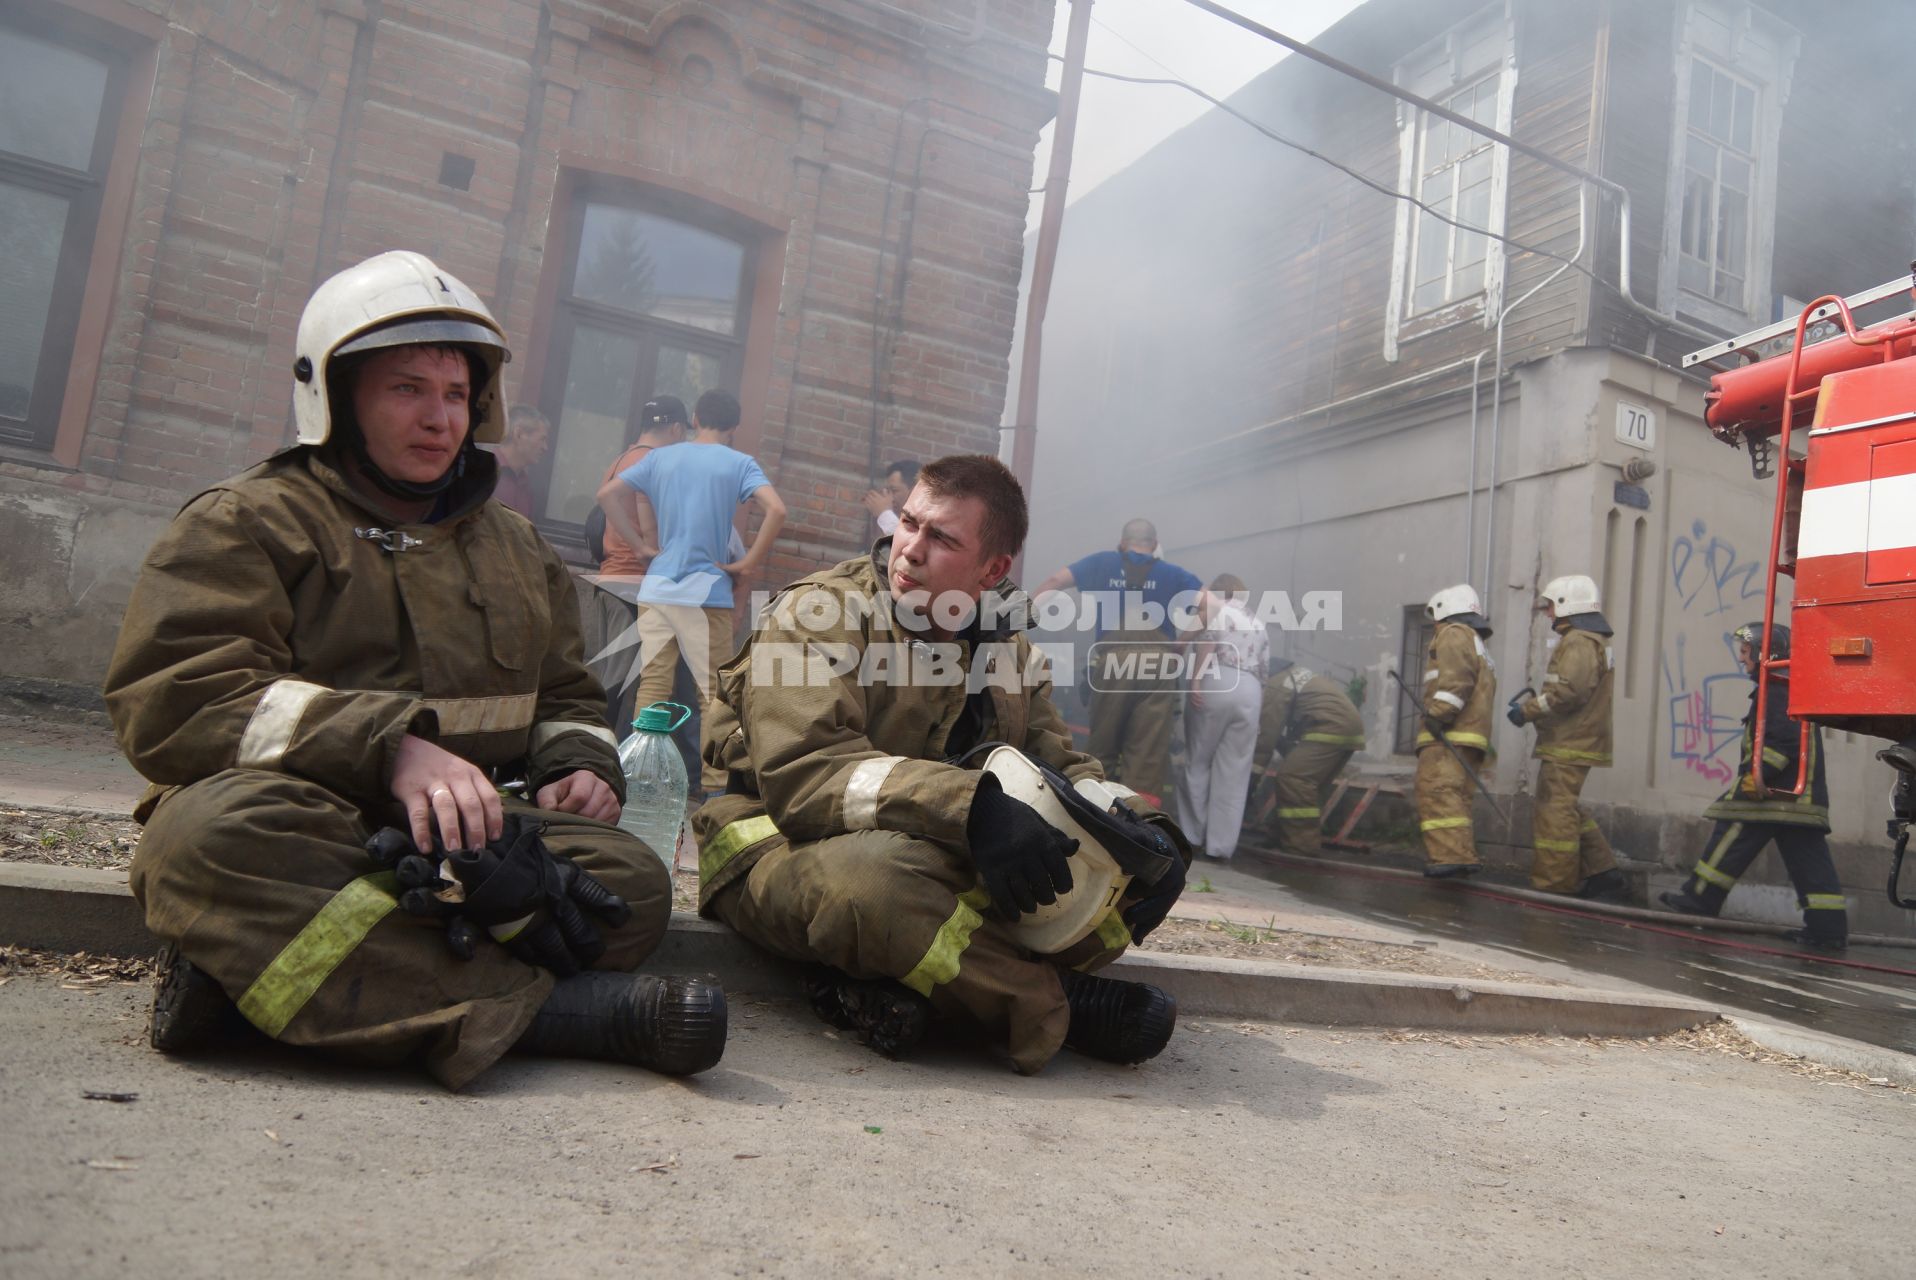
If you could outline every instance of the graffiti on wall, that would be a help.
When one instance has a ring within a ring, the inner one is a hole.
[[[1689,535],[1677,537],[1671,548],[1670,574],[1680,613],[1662,659],[1668,709],[1668,759],[1714,784],[1726,784],[1736,771],[1743,718],[1749,703],[1750,682],[1738,665],[1732,632],[1736,626],[1762,614],[1763,578],[1759,561],[1741,556],[1735,543],[1708,530],[1702,520],[1696,520]]]

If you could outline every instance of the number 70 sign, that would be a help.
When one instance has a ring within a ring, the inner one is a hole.
[[[1640,449],[1651,450],[1655,448],[1657,423],[1655,412],[1649,408],[1627,402],[1619,401],[1617,406],[1616,437],[1620,443]]]

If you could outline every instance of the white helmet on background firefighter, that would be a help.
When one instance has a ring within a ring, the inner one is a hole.
[[[1491,628],[1482,613],[1481,602],[1475,589],[1466,582],[1441,589],[1431,596],[1426,606],[1425,614],[1432,622],[1457,621],[1469,625],[1485,636],[1491,635]]]
[[[302,312],[296,335],[293,394],[297,444],[318,447],[337,434],[364,457],[347,387],[340,376],[352,366],[341,358],[392,347],[418,345],[455,347],[466,355],[472,390],[469,397],[470,427],[461,457],[476,444],[501,441],[507,417],[502,372],[511,355],[501,327],[477,293],[419,253],[389,250],[334,275],[319,286]],[[375,471],[371,477],[383,487],[396,486],[410,496],[420,487],[389,480]],[[454,467],[440,488],[461,468]]]
[[[1548,606],[1556,619],[1566,619],[1584,614],[1601,612],[1600,591],[1593,579],[1580,573],[1554,578],[1544,585],[1540,594],[1539,609]]]

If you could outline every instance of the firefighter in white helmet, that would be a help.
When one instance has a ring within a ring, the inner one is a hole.
[[[624,786],[612,738],[599,722],[604,693],[583,663],[572,577],[528,521],[492,500],[497,465],[474,441],[498,441],[505,421],[506,338],[482,301],[456,278],[417,253],[387,252],[332,277],[315,292],[299,323],[292,378],[297,445],[191,499],[150,551],[127,608],[104,691],[122,750],[152,785],[134,814],[144,826],[130,883],[164,949],[150,1037],[164,1051],[191,1049],[235,1016],[286,1042],[381,1063],[415,1058],[448,1087],[461,1087],[508,1050],[605,1057],[685,1074],[715,1063],[725,1039],[723,996],[713,984],[631,975],[665,933],[670,879],[654,853],[614,827]],[[526,800],[501,798],[505,782],[520,782]]]
[[[1614,662],[1610,638],[1613,630],[1603,615],[1597,586],[1590,577],[1578,574],[1554,578],[1543,587],[1536,609],[1549,614],[1555,634],[1541,692],[1527,688],[1511,698],[1507,715],[1513,726],[1537,726],[1535,753],[1540,762],[1533,816],[1532,888],[1615,903],[1629,900],[1612,851],[1594,818],[1577,802],[1590,769],[1612,764],[1612,709]]]
[[[1471,816],[1476,790],[1470,774],[1480,774],[1487,754],[1495,694],[1495,672],[1483,642],[1492,632],[1475,590],[1466,583],[1436,591],[1426,606],[1426,615],[1435,625],[1422,678],[1422,724],[1418,737],[1414,795],[1426,857],[1425,876],[1435,879],[1469,875],[1480,869]]]

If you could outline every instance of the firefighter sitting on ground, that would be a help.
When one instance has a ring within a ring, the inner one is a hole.
[[[1135,1063],[1161,1051],[1172,1033],[1176,1005],[1160,989],[1089,974],[1157,926],[1176,897],[1191,853],[1174,825],[1123,788],[1112,788],[1146,816],[1121,813],[1162,855],[1160,876],[1099,907],[1077,935],[1042,949],[1026,933],[1092,869],[1076,843],[963,755],[983,743],[1002,742],[1060,774],[1058,791],[1102,778],[1096,759],[1073,749],[1040,654],[998,606],[1021,598],[1004,576],[1028,529],[1024,493],[1008,469],[989,456],[949,456],[922,467],[894,532],[869,553],[797,581],[764,609],[744,647],[720,671],[703,738],[706,761],[727,771],[728,789],[693,816],[700,847],[700,909],[773,953],[812,966],[811,996],[819,1014],[890,1057],[910,1053],[936,1013],[1006,1045],[1017,1070],[1035,1073],[1064,1045],[1104,1059]]]
[[[1414,796],[1426,857],[1424,876],[1435,879],[1472,875],[1480,868],[1473,832],[1471,810],[1487,753],[1496,680],[1483,640],[1493,633],[1474,589],[1466,583],[1435,592],[1426,606],[1426,614],[1435,624],[1422,681],[1422,724],[1418,733]]]
[[[1342,685],[1284,658],[1272,659],[1273,673],[1264,682],[1259,734],[1254,753],[1260,778],[1276,754],[1282,757],[1274,776],[1276,795],[1272,833],[1280,847],[1301,853],[1319,852],[1323,803],[1337,775],[1365,740],[1360,714]]]
[[[1745,717],[1738,771],[1730,788],[1703,812],[1715,822],[1703,855],[1679,890],[1658,895],[1666,906],[1686,914],[1716,917],[1736,882],[1769,842],[1774,841],[1803,910],[1805,926],[1795,939],[1822,950],[1839,951],[1847,948],[1848,927],[1846,901],[1828,846],[1828,790],[1819,728],[1810,724],[1807,741],[1809,756],[1808,781],[1801,795],[1788,794],[1796,785],[1804,745],[1803,724],[1788,715],[1787,667],[1770,673],[1761,743],[1763,787],[1752,783],[1752,756],[1758,750],[1755,688]],[[1756,645],[1763,628],[1760,621],[1745,624],[1732,633],[1739,664],[1753,680],[1761,678]],[[1777,623],[1771,627],[1770,658],[1789,658],[1790,629]]]
[[[1543,589],[1536,608],[1549,613],[1555,633],[1542,692],[1524,688],[1509,701],[1508,720],[1520,729],[1526,724],[1537,725],[1535,754],[1540,761],[1533,817],[1532,887],[1536,890],[1610,902],[1628,902],[1626,886],[1611,849],[1593,817],[1578,805],[1579,796],[1590,769],[1612,765],[1613,654],[1609,641],[1612,629],[1602,614],[1597,585],[1586,575],[1569,575],[1550,580]]]
[[[624,788],[611,734],[602,726],[603,690],[584,665],[572,576],[528,520],[492,499],[498,467],[475,443],[498,441],[505,422],[504,335],[480,298],[422,255],[389,251],[334,276],[316,290],[297,326],[293,392],[298,444],[189,501],[150,551],[127,608],[104,690],[121,749],[149,781],[130,883],[164,949],[149,1038],[164,1051],[197,1048],[237,1014],[275,1039],[378,1064],[416,1059],[449,1088],[464,1085],[509,1050],[618,1060],[681,1074],[712,1066],[725,1043],[725,1001],[714,983],[629,974],[665,935],[671,884],[659,858],[614,826]],[[516,778],[534,803],[503,799],[494,782]]]

